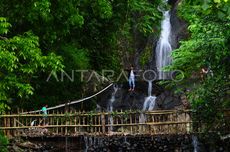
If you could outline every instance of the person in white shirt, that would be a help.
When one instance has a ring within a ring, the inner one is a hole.
[[[135,85],[135,74],[133,66],[131,66],[129,72],[129,79],[128,80],[130,89],[129,87],[129,91],[134,91]]]

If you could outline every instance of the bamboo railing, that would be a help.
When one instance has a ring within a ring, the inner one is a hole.
[[[40,114],[9,114],[0,116],[0,130],[4,131],[5,135],[10,136],[37,136],[48,135],[52,136],[57,135],[70,135],[74,136],[86,134],[100,135],[103,134],[150,134],[152,135],[157,134],[180,134],[191,133],[195,131],[202,131],[202,124],[198,128],[194,128],[192,121],[192,112],[189,110],[184,110],[180,111],[176,110],[152,111],[145,112],[137,111],[125,111],[103,112],[82,112],[74,110],[65,111],[60,111],[56,110],[49,113],[46,118]],[[33,127],[30,125],[34,121]]]

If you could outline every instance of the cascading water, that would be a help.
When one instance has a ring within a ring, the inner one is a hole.
[[[144,105],[142,110],[144,111],[148,110],[149,111],[153,110],[154,106],[155,106],[155,102],[156,96],[152,96],[152,81],[148,81],[148,96],[145,100]]]
[[[89,147],[91,146],[93,142],[92,141],[92,137],[88,136],[90,137],[86,136],[84,136],[85,148],[84,152],[87,152]]]
[[[103,137],[91,136],[84,136],[84,140],[85,146],[84,152],[87,152],[90,147],[99,146],[99,147],[103,145]]]
[[[199,152],[198,141],[198,140],[197,136],[193,135],[192,138],[192,144],[194,148],[193,152]]]
[[[113,112],[113,103],[115,100],[115,96],[118,89],[118,86],[117,85],[113,85],[113,90],[111,98],[109,101],[108,108],[107,106],[107,111],[111,112],[109,113]],[[110,116],[109,119],[111,125],[113,125],[113,116]],[[113,131],[113,126],[110,126],[110,131]]]
[[[154,109],[156,96],[152,96],[152,81],[148,81],[148,98],[147,96],[144,102],[144,104],[142,110],[143,111],[150,111]],[[140,119],[139,121],[140,123],[144,123],[146,119],[143,113],[140,115]]]
[[[99,112],[100,112],[102,108],[101,107],[101,106],[97,104],[96,107],[96,111]]]
[[[161,34],[158,42],[156,48],[156,65],[158,72],[158,79],[162,80],[163,79],[168,79],[169,77],[167,73],[165,71],[164,73],[162,68],[163,68],[171,63],[171,60],[170,53],[172,50],[172,49],[171,45],[169,41],[170,41],[171,28],[170,19],[170,15],[169,11],[162,11],[164,18],[161,24]],[[166,0],[165,2],[167,2]]]
[[[124,136],[124,142],[122,142],[126,145],[130,145],[130,144],[127,140],[127,136]]]

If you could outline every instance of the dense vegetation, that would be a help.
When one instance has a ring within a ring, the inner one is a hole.
[[[144,37],[155,34],[159,31],[161,16],[161,12],[157,9],[161,4],[161,0],[129,0],[125,1],[121,0],[32,0],[1,0],[0,7],[0,80],[0,112],[10,108],[16,108],[12,105],[23,106],[26,108],[40,108],[43,103],[48,102],[50,106],[61,102],[80,98],[85,95],[82,88],[86,82],[80,81],[80,75],[75,75],[74,82],[68,80],[63,82],[52,79],[48,82],[46,80],[51,71],[57,73],[63,70],[70,74],[72,70],[87,69],[92,69],[99,72],[103,69],[112,69],[118,72],[124,65],[122,57],[127,54],[132,55],[135,53],[135,32]],[[187,90],[186,93],[192,104],[193,109],[199,112],[199,118],[208,121],[211,127],[213,123],[220,125],[223,112],[217,111],[230,107],[229,95],[230,85],[230,44],[230,0],[181,0],[178,6],[178,15],[188,23],[188,28],[190,35],[187,40],[182,41],[179,48],[172,52],[173,60],[173,64],[167,69],[174,70],[180,70],[184,73],[177,75],[178,78],[185,77],[181,82],[170,81],[170,86],[179,86],[179,90]],[[195,74],[200,73],[201,68],[206,68],[210,71],[205,75],[203,79],[198,79],[191,85],[191,80]],[[141,61],[140,65],[147,60],[146,56],[152,52],[150,47]]]
[[[34,89],[31,84],[34,78],[37,74],[45,71],[51,69],[55,71],[62,69],[63,66],[61,62],[61,58],[52,53],[46,56],[42,55],[42,53],[39,47],[39,38],[30,32],[27,32],[21,35],[13,36],[12,38],[6,37],[1,37],[0,44],[0,51],[1,75],[0,96],[0,100],[2,101],[0,105],[0,109],[3,110],[8,107],[8,105],[11,101],[14,104],[19,101],[12,101],[15,99],[25,99],[34,94]],[[0,24],[1,34],[7,34],[9,25],[11,24],[7,23],[5,18],[0,18]]]
[[[67,80],[61,82],[53,78],[48,82],[46,81],[51,71],[55,73],[57,71],[64,70],[67,74],[71,75],[72,70],[87,69],[92,69],[99,72],[103,69],[111,69],[116,71],[120,70],[123,65],[123,59],[119,56],[123,56],[128,53],[133,54],[135,49],[134,32],[137,32],[144,37],[148,36],[153,33],[156,33],[159,28],[159,22],[161,18],[161,13],[156,9],[162,0],[147,1],[149,0],[135,0],[129,1],[115,0],[111,1],[107,0],[46,0],[10,0],[1,0],[0,9],[1,19],[0,34],[2,35],[0,39],[1,55],[1,80],[0,84],[1,92],[1,107],[18,103],[26,108],[40,108],[42,104],[47,103],[51,106],[60,102],[64,102],[80,98],[86,95],[82,88],[85,82],[81,82],[79,74],[74,75],[74,82]],[[56,74],[60,79],[60,72]]]
[[[203,1],[195,0],[185,1],[185,0],[180,3],[179,8],[178,15],[188,22],[188,29],[190,33],[188,40],[182,41],[180,47],[172,53],[173,59],[173,64],[168,68],[171,70],[180,70],[184,72],[177,75],[178,79],[184,77],[183,81],[177,82],[170,82],[170,85],[175,86],[179,86],[179,91],[187,90],[186,93],[189,100],[192,104],[193,109],[198,112],[197,119],[206,121],[208,125],[207,129],[212,129],[226,124],[222,124],[223,113],[224,115],[223,109],[230,108],[230,44],[230,1],[226,0],[207,0]],[[194,75],[203,75],[203,78],[193,81],[192,78],[198,77]],[[201,72],[202,67],[209,72],[205,74]]]

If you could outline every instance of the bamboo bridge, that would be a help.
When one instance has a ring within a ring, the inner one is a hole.
[[[87,135],[121,135],[128,134],[132,135],[141,134],[147,134],[151,135],[162,134],[186,134],[198,132],[202,132],[204,127],[204,123],[198,122],[193,122],[192,119],[194,113],[190,110],[168,110],[146,111],[130,111],[132,110],[125,111],[103,112],[88,112],[72,110],[68,111],[53,110],[51,114],[50,112],[45,118],[43,114],[8,114],[0,116],[0,130],[3,130],[4,134],[10,137],[11,136],[64,136],[68,135],[72,136]],[[221,131],[229,132],[230,130],[229,122],[230,119],[229,110],[224,112],[224,116],[226,121],[224,127]]]

